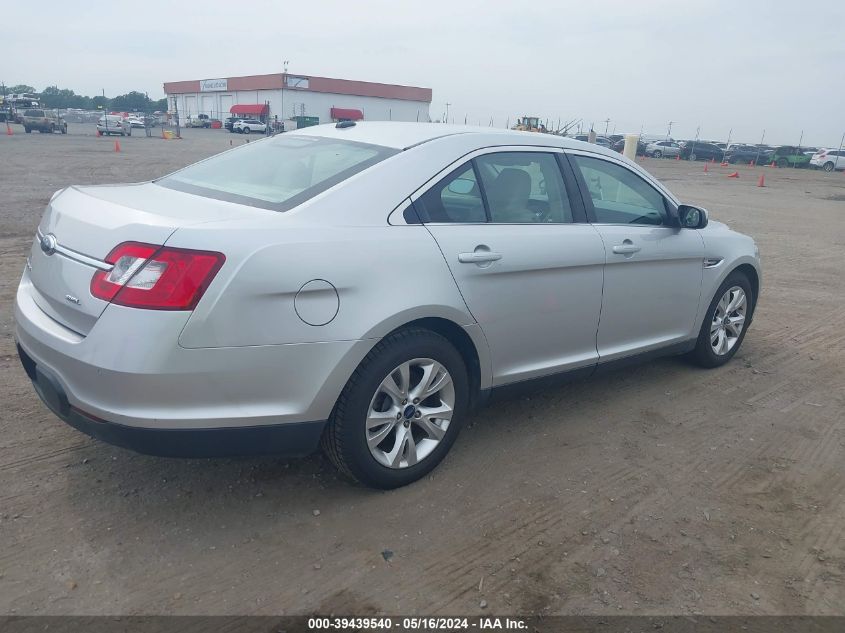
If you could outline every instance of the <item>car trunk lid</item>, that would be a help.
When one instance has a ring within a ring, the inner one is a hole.
[[[72,187],[65,190],[50,202],[39,225],[26,267],[33,286],[33,299],[42,310],[56,321],[81,335],[87,335],[109,303],[90,294],[90,281],[97,270],[111,268],[105,259],[117,244],[130,241],[163,245],[176,229],[191,224],[226,219],[244,212],[243,207],[163,188],[151,183],[133,185]]]

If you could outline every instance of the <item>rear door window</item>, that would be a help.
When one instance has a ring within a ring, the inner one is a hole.
[[[480,156],[475,159],[487,200],[491,222],[516,224],[533,223],[573,223],[573,214],[559,166],[553,154],[540,152],[499,152]]]
[[[487,221],[483,198],[472,163],[468,162],[453,171],[424,193],[414,204],[424,222],[441,223],[482,223]]]

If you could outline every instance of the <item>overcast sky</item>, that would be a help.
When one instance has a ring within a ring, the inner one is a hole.
[[[699,125],[701,138],[724,139],[758,142],[765,128],[767,141],[797,144],[803,130],[803,145],[838,145],[845,128],[845,2],[834,0],[803,2],[776,0],[661,0],[573,2],[535,0],[524,2],[416,0],[313,0],[293,3],[267,0],[178,2],[149,0],[133,4],[44,0],[38,6],[53,17],[36,20],[31,2],[8,2],[0,18],[4,55],[0,79],[8,85],[26,82],[40,90],[53,83],[92,96],[104,90],[110,96],[138,89],[160,99],[163,81],[281,72],[283,59],[291,60],[288,72],[432,87],[431,119],[441,118],[449,101],[450,120],[501,126],[521,115],[536,115],[551,121],[581,119],[601,132],[610,131],[664,134],[671,119],[674,138],[693,138]]]

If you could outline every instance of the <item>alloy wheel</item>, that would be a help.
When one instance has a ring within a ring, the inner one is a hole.
[[[713,352],[719,356],[725,355],[732,350],[740,338],[745,322],[748,303],[745,292],[740,286],[733,286],[725,292],[716,306],[711,323],[710,334],[710,342]]]
[[[381,465],[395,469],[408,468],[427,458],[442,440],[449,427],[455,407],[455,386],[447,369],[437,361],[427,358],[415,358],[399,365],[386,376],[379,386],[371,401],[366,422],[366,441],[372,455]]]

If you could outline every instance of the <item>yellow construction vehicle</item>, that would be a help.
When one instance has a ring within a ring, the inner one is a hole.
[[[539,121],[539,117],[533,117],[523,116],[512,129],[520,131],[539,132],[546,133],[547,131],[546,127]]]

